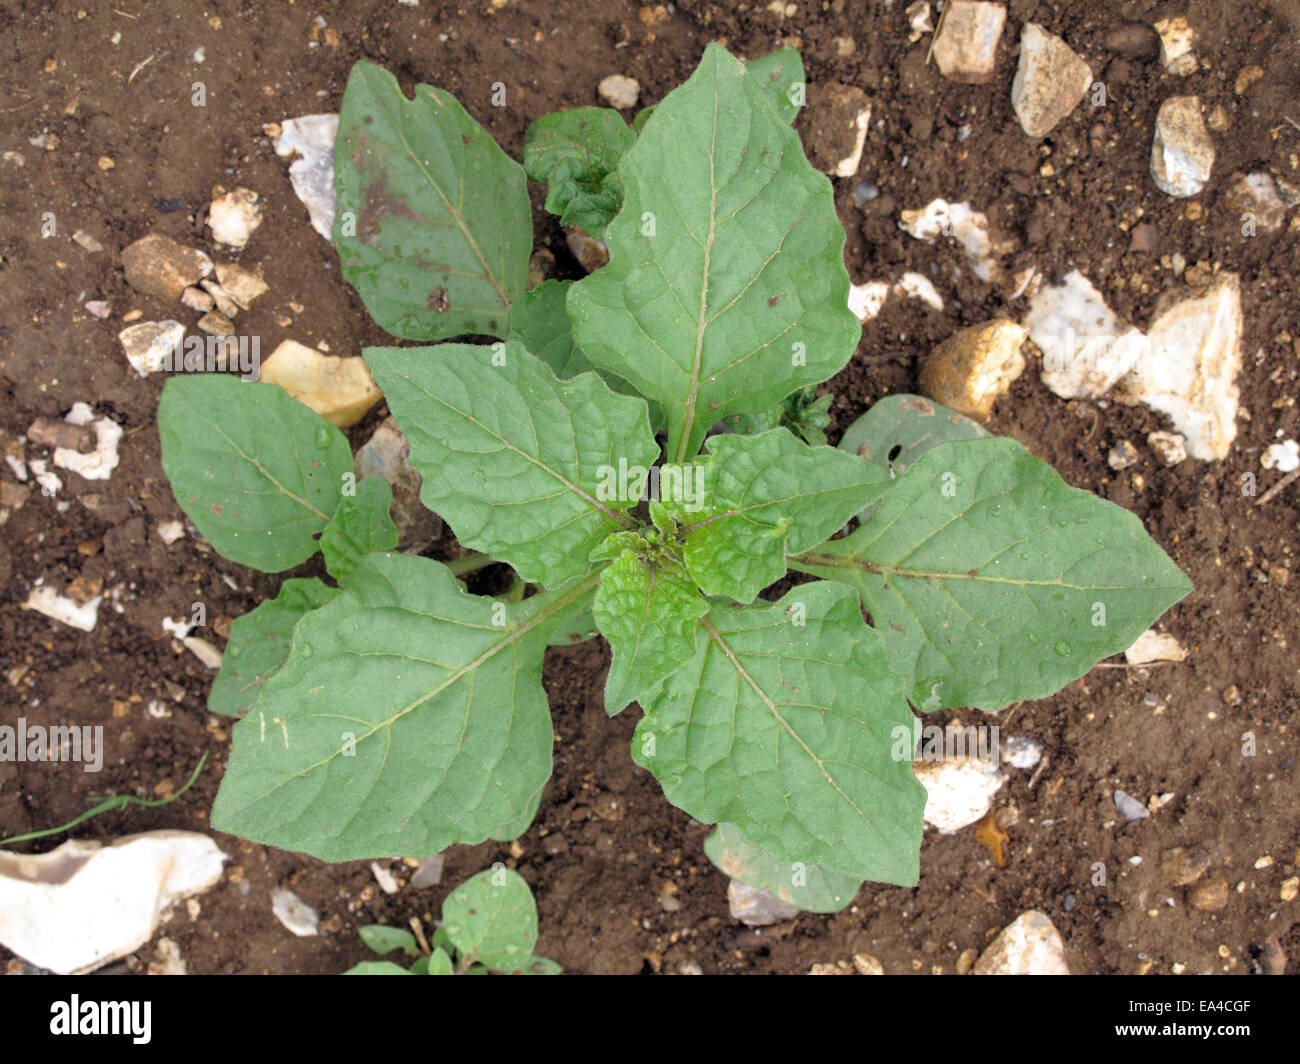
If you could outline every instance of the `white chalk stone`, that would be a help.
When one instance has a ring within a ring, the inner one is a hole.
[[[70,840],[47,854],[32,856],[0,851],[0,942],[32,964],[64,975],[89,972],[134,951],[150,940],[161,918],[174,902],[209,889],[219,880],[226,857],[210,837],[192,832],[161,830],[121,838],[107,847],[97,842]]]

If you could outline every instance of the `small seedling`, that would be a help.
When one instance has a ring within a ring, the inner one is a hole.
[[[212,818],[214,828],[330,860],[431,855],[452,844],[514,838],[530,825],[551,770],[553,735],[541,674],[546,647],[602,634],[613,652],[604,694],[610,715],[640,703],[631,755],[692,818],[721,827],[710,852],[729,873],[760,886],[796,885],[798,904],[824,911],[848,905],[862,880],[916,883],[925,795],[896,739],[922,711],[968,706],[990,711],[1055,692],[1132,642],[1191,586],[1131,513],[1069,485],[1027,450],[912,396],[877,403],[835,448],[820,445],[827,412],[815,389],[847,364],[860,341],[830,182],[808,164],[791,122],[802,96],[802,67],[789,49],[747,66],[712,44],[691,78],[628,128],[596,108],[538,120],[524,150],[532,174],[549,181],[547,208],[603,237],[610,262],[583,280],[526,287],[532,230],[525,176],[449,93],[420,84],[409,98],[382,68],[358,63],[344,95],[336,155],[340,265],[378,323],[398,337],[424,342],[474,334],[487,342],[372,348],[363,354],[408,440],[425,501],[477,555],[454,566],[394,552],[386,483],[365,481],[344,495],[352,464],[344,436],[273,386],[220,378],[172,378],[159,407],[164,466],[184,511],[222,554],[266,571],[283,571],[322,549],[340,588],[299,578],[235,625],[210,706],[242,717]],[[514,568],[516,592],[496,598],[469,594],[459,577],[492,559]]]
[[[446,898],[442,910],[442,923],[428,944],[408,930],[373,924],[360,928],[360,938],[375,953],[381,956],[400,950],[413,961],[406,967],[389,960],[359,962],[344,975],[480,975],[489,973],[547,975],[561,974],[563,970],[556,962],[534,955],[538,923],[534,898],[524,878],[501,865],[482,872],[469,879]]]

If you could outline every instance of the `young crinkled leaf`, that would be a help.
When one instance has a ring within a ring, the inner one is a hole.
[[[786,552],[800,552],[820,543],[888,488],[888,476],[870,463],[827,447],[809,447],[783,428],[751,436],[727,434],[708,437],[709,456],[694,467],[704,489],[697,502],[673,497],[661,487],[662,504],[680,525],[685,565],[705,595],[725,595],[745,604],[787,572]]]
[[[745,838],[783,864],[821,864],[849,877],[908,885],[917,882],[925,791],[912,773],[911,759],[893,760],[890,747],[896,728],[911,728],[912,717],[897,678],[889,671],[880,639],[862,620],[860,604],[849,588],[822,582],[797,586],[774,606],[738,608],[715,603],[701,624],[706,637],[694,659],[672,674],[648,701],[633,739],[633,758],[657,776],[669,801],[700,821],[733,823]]]
[[[364,355],[411,445],[410,463],[423,477],[421,500],[451,525],[461,544],[510,563],[524,580],[556,589],[590,571],[589,553],[610,532],[635,525],[627,512],[638,500],[614,497],[602,489],[623,458],[629,465],[649,466],[658,455],[643,400],[614,393],[592,372],[561,382],[544,363],[515,342],[489,347],[444,344],[436,350],[372,348]]]
[[[544,116],[531,124],[525,136],[522,160],[529,179],[547,185],[546,209],[559,217],[561,225],[578,225],[594,238],[600,239],[608,222],[617,214],[622,200],[621,184],[616,172],[619,160],[636,139],[636,135],[617,111],[609,108],[583,107]]]
[[[547,630],[594,590],[594,577],[561,594],[541,594],[514,605],[468,595],[446,567],[432,560],[393,553],[364,557],[337,598],[298,622],[287,662],[265,685],[253,709],[234,728],[231,758],[211,815],[213,828],[331,861],[400,856],[426,858],[457,842],[476,843],[523,815],[551,772],[552,733],[549,710],[540,677]]]
[[[533,960],[538,928],[536,905],[527,883],[517,872],[501,867],[480,872],[452,892],[443,903],[443,924],[462,964],[467,959],[477,960],[493,971],[514,972]]]
[[[853,902],[862,883],[859,878],[845,875],[823,865],[799,863],[789,864],[778,862],[760,848],[746,841],[733,824],[721,823],[704,842],[705,853],[716,867],[729,877],[747,885],[767,892],[780,900],[805,911],[827,913],[840,911]]]
[[[826,543],[790,562],[794,568],[856,587],[914,704],[925,710],[963,706],[993,711],[1020,700],[1047,696],[1086,673],[1099,659],[1123,650],[1190,589],[1190,582],[1145,532],[1137,516],[1085,491],[1067,486],[1053,469],[1010,439],[988,438],[941,444],[920,455],[882,498],[875,513],[848,537]]]
[[[815,386],[811,385],[792,393],[780,403],[754,414],[734,414],[723,420],[727,431],[742,435],[752,435],[783,426],[810,445],[819,446],[826,444],[826,430],[830,425],[829,408],[833,398],[829,393],[818,398]]]
[[[408,100],[391,74],[366,60],[354,65],[344,94],[335,151],[337,211],[333,237],[345,278],[357,289],[373,319],[388,332],[407,339],[432,340],[467,334],[503,335],[511,305],[525,290],[533,233],[524,172],[448,92],[420,84]]]
[[[303,615],[325,604],[337,594],[337,589],[329,587],[316,578],[294,578],[285,581],[275,599],[266,601],[233,622],[222,659],[221,668],[208,695],[208,710],[214,713],[239,717],[254,703],[263,684],[283,663],[289,652],[290,639],[295,625]]]
[[[669,421],[668,460],[679,463],[693,458],[709,426],[729,413],[762,411],[801,386],[829,378],[852,357],[861,327],[847,305],[849,281],[841,259],[845,235],[836,215],[830,182],[807,163],[797,135],[779,116],[744,66],[718,45],[710,43],[693,77],[663,100],[618,169],[624,185],[624,208],[606,230],[610,264],[571,287],[568,304],[576,341],[591,362],[621,376],[664,407]]]
[[[658,685],[663,679],[695,656],[702,636],[697,622],[708,612],[708,604],[680,562],[664,554],[644,554],[625,549],[600,575],[600,584],[593,603],[593,614],[601,634],[609,641],[613,655],[605,687],[605,710],[611,717]]]
[[[180,506],[204,535],[224,557],[265,572],[280,572],[304,561],[317,551],[317,540],[339,504],[343,474],[352,471],[352,454],[344,434],[275,384],[245,382],[233,376],[215,374],[171,377],[164,386],[157,412],[163,467]]]
[[[390,550],[398,545],[398,530],[389,513],[392,497],[392,488],[382,476],[370,476],[356,484],[355,495],[344,494],[334,515],[321,536],[320,546],[328,572],[340,583],[345,582],[356,565],[366,554]]]

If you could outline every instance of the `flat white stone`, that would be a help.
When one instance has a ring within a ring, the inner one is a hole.
[[[958,757],[934,761],[916,761],[913,765],[914,774],[926,789],[927,800],[924,812],[924,823],[938,829],[941,834],[951,834],[982,819],[991,808],[994,797],[1007,780],[996,763],[973,757]]]
[[[1156,313],[1147,332],[1149,344],[1121,383],[1126,401],[1139,401],[1169,416],[1176,431],[1185,436],[1188,455],[1205,461],[1226,459],[1235,438],[1239,394],[1236,379],[1242,365],[1241,342],[1243,327],[1238,276],[1225,271],[1217,274],[1209,286],[1166,293],[1157,303]]]
[[[1042,381],[1055,394],[1068,399],[1095,399],[1105,395],[1137,362],[1149,347],[1146,337],[1137,329],[1122,323],[1083,274],[1076,270],[1064,276],[1061,285],[1041,287],[1034,295],[1024,322],[1031,340],[1043,353]]]
[[[148,942],[165,912],[176,901],[209,889],[220,877],[226,856],[210,837],[192,832],[161,830],[121,838],[109,846],[73,839],[47,854],[32,856],[0,851],[0,942],[32,964],[64,975],[88,972],[126,955]]]
[[[334,148],[340,115],[331,113],[300,116],[281,122],[281,131],[275,142],[276,153],[283,158],[297,153],[299,157],[290,164],[289,176],[296,195],[307,207],[313,228],[327,240],[331,239],[337,206],[334,172]]]
[[[975,964],[973,975],[1070,975],[1063,940],[1049,918],[1042,911],[1032,910],[1022,914],[1002,931],[987,948]]]
[[[97,596],[85,604],[80,604],[68,597],[60,594],[48,585],[41,585],[32,589],[23,605],[24,609],[33,610],[70,627],[86,632],[93,631],[97,624],[98,609],[103,596]]]

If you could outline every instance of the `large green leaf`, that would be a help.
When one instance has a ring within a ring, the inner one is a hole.
[[[1191,588],[1188,579],[1147,535],[1135,514],[1066,484],[1052,469],[1011,439],[989,438],[940,444],[920,455],[881,500],[874,515],[849,537],[827,543],[792,561],[793,568],[853,585],[885,640],[890,662],[916,705],[926,710],[967,705],[993,711],[1018,700],[1048,696],[1085,673],[1100,659],[1124,649]]]
[[[329,587],[316,578],[293,578],[285,581],[276,597],[266,601],[233,622],[222,659],[221,668],[208,695],[208,709],[213,713],[240,717],[252,706],[265,681],[280,667],[288,656],[290,640],[294,627],[303,615],[325,604],[337,594],[337,589]]]
[[[762,849],[746,841],[733,824],[721,823],[704,842],[705,854],[724,874],[747,885],[767,892],[780,900],[806,911],[825,913],[840,911],[852,903],[861,885],[859,878],[845,875],[823,865],[798,863],[790,864],[777,861]]]
[[[908,885],[916,883],[925,791],[912,773],[910,758],[896,761],[890,756],[893,732],[913,722],[897,678],[888,669],[880,637],[864,624],[857,597],[846,587],[824,582],[798,586],[776,604],[765,608],[713,606],[702,624],[706,638],[694,659],[672,674],[648,701],[633,740],[633,759],[657,775],[669,800],[699,821],[733,823],[745,838],[783,864],[824,865],[847,876]]]
[[[551,772],[552,728],[540,677],[546,624],[594,586],[595,577],[559,595],[538,595],[515,605],[469,595],[446,567],[432,560],[396,554],[369,554],[354,570],[349,585],[330,603],[304,617],[295,629],[288,661],[265,685],[254,707],[233,730],[233,752],[212,812],[213,828],[331,861],[400,856],[429,857],[453,843],[480,843],[503,825],[522,816]]]
[[[614,393],[592,372],[561,382],[548,366],[515,342],[489,347],[444,344],[436,349],[371,348],[364,355],[411,445],[410,463],[423,477],[421,500],[453,527],[461,544],[509,562],[525,580],[555,589],[590,571],[589,553],[609,532],[635,524],[626,512],[637,499],[610,497],[603,487],[621,466],[649,466],[658,455],[643,400]]]
[[[798,50],[788,46],[746,63],[746,69],[764,91],[782,119],[788,123],[793,123],[799,114],[802,104],[805,75],[801,56]]]
[[[619,160],[636,139],[636,135],[617,111],[609,108],[583,107],[544,116],[531,124],[525,136],[522,161],[530,180],[547,184],[546,210],[559,217],[562,225],[578,225],[594,238],[600,239],[608,222],[618,212],[622,198],[621,184],[616,172]]]
[[[703,481],[703,498],[693,512],[690,503],[663,493],[663,504],[681,526],[684,562],[701,589],[708,595],[723,595],[748,603],[765,587],[786,575],[786,552],[800,552],[820,543],[886,490],[889,477],[872,464],[828,447],[809,447],[782,427],[752,436],[725,434],[708,437],[709,456],[694,467]]]
[[[338,207],[333,235],[345,278],[357,289],[375,321],[393,335],[427,341],[466,334],[503,335],[511,305],[525,289],[533,234],[524,172],[447,91],[417,84],[412,100],[405,97],[392,74],[364,60],[353,67],[343,98],[335,154]]]
[[[493,971],[514,972],[531,961],[537,940],[538,924],[535,902],[526,882],[517,872],[501,867],[478,873],[452,892],[443,903],[443,924],[462,964],[469,960],[479,961]]]
[[[232,375],[172,376],[164,386],[157,413],[163,466],[179,505],[213,546],[229,559],[265,572],[279,572],[301,563],[317,552],[317,536],[324,530],[340,499],[343,474],[352,471],[352,454],[344,434],[275,384],[244,382]]]
[[[398,531],[389,513],[392,497],[391,485],[381,476],[370,476],[357,483],[354,495],[344,494],[334,515],[321,536],[320,547],[329,574],[340,582],[345,582],[359,560],[367,554],[395,549],[398,542]]]
[[[808,165],[796,133],[780,118],[744,66],[718,45],[710,44],[693,77],[663,100],[618,169],[624,184],[624,208],[606,230],[610,264],[571,287],[568,304],[577,343],[591,361],[634,383],[641,393],[663,405],[669,420],[669,459],[681,463],[694,456],[708,427],[729,413],[762,411],[803,385],[824,380],[842,368],[854,351],[861,327],[847,305],[849,280],[841,259],[845,235],[836,215],[829,180]]]
[[[697,623],[709,606],[680,562],[666,555],[623,550],[611,565],[600,573],[600,585],[593,604],[593,614],[601,633],[610,643],[613,656],[605,687],[605,710],[611,717],[658,685],[665,677],[694,657],[702,636]]]

